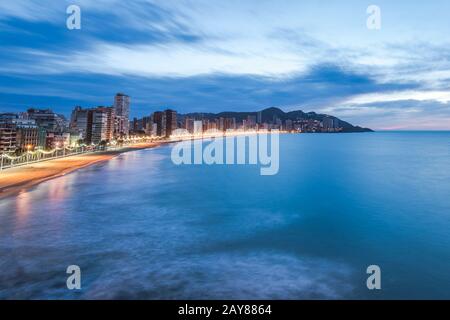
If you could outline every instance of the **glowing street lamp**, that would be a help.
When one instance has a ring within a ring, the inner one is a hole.
[[[26,147],[27,151],[27,163],[29,163],[30,153],[31,150],[33,146],[30,144],[29,143]]]

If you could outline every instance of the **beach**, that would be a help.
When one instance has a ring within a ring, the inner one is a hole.
[[[148,143],[142,143],[107,151],[86,154],[82,154],[54,159],[31,164],[4,170],[0,172],[0,199],[6,197],[17,194],[44,181],[70,173],[81,168],[101,162],[109,160],[124,152],[133,151],[142,149],[153,148],[165,143],[166,142],[150,142]]]
[[[100,162],[109,160],[122,153],[136,150],[152,148],[165,144],[177,142],[184,140],[191,140],[206,139],[216,137],[216,133],[211,135],[193,136],[184,139],[180,138],[172,140],[165,140],[150,142],[138,143],[107,151],[99,152],[63,157],[46,161],[38,162],[13,168],[6,169],[0,172],[0,199],[17,194],[44,181],[73,172],[74,171],[91,165]],[[247,132],[243,133],[236,132],[231,135],[233,136],[256,134]]]

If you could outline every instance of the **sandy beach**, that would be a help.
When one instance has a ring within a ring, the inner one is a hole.
[[[4,170],[0,172],[0,199],[9,196],[19,193],[44,181],[73,172],[78,169],[100,162],[109,160],[124,152],[132,151],[156,147],[165,143],[163,142],[152,142],[148,143],[143,143],[125,147],[115,150],[86,154],[77,155],[40,162]]]
[[[136,150],[152,148],[165,144],[177,142],[182,140],[173,140],[171,141],[161,141],[135,144],[130,146],[123,147],[119,149],[93,153],[70,156],[41,162],[34,163],[0,171],[0,199],[9,196],[17,194],[44,181],[73,172],[78,169],[100,162],[109,160],[122,153]],[[204,136],[190,137],[190,139],[206,139],[216,136]],[[250,133],[236,133],[233,135],[247,135]]]

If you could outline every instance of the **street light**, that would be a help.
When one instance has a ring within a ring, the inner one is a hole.
[[[56,149],[55,147],[55,156],[57,159],[58,155],[58,149],[60,148],[61,144],[62,143],[58,142],[55,144]]]
[[[29,143],[26,147],[27,151],[27,165],[29,162],[30,150],[31,150],[33,146],[30,144]]]

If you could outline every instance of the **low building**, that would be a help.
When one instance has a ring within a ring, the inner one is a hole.
[[[66,130],[66,125],[67,125],[65,117],[61,115],[55,113],[50,109],[38,109],[30,108],[27,112],[27,118],[30,119],[35,120],[37,126],[44,129],[48,132],[62,132]]]
[[[17,118],[17,114],[13,113],[2,113],[0,116],[0,153],[13,152],[16,150],[16,141],[17,133],[15,120],[16,122]]]
[[[36,148],[45,146],[45,144],[42,144],[42,138],[40,134],[41,131],[44,131],[37,126],[35,120],[31,119],[16,119],[16,141],[17,149],[21,151],[33,150]]]

